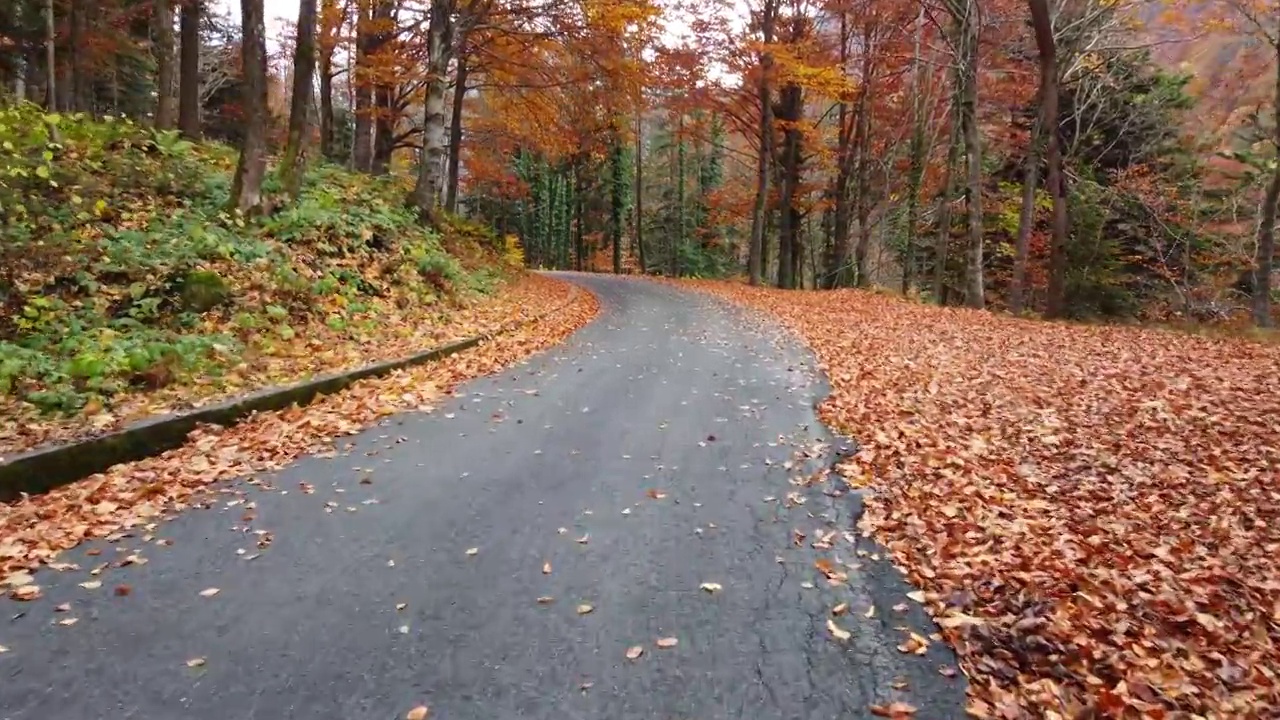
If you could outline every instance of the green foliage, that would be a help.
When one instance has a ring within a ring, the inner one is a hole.
[[[247,221],[224,212],[235,152],[214,143],[195,145],[170,132],[159,132],[119,119],[96,122],[80,116],[50,115],[30,103],[0,108],[0,395],[14,396],[47,411],[72,413],[96,397],[106,399],[135,387],[154,388],[223,370],[252,345],[271,346],[295,341],[310,321],[344,333],[377,326],[375,314],[383,297],[396,292],[398,301],[491,290],[498,279],[493,273],[472,275],[444,250],[437,234],[422,227],[403,202],[404,188],[394,180],[353,175],[329,164],[312,169],[298,200],[271,216]],[[503,245],[491,231],[460,221],[471,236],[484,239],[496,257]]]

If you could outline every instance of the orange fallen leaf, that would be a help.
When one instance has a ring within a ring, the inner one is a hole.
[[[203,657],[197,657],[186,660],[186,667],[193,668],[200,667],[206,664],[206,659]]]
[[[637,645],[629,648],[626,652],[626,658],[630,660],[637,660],[644,652],[644,647]]]
[[[577,614],[582,615],[589,614],[594,610],[594,606],[587,603],[577,605],[576,610]]]
[[[200,591],[199,596],[207,598],[212,597],[220,592],[220,589],[215,587],[211,587]]]
[[[913,715],[917,712],[917,708],[907,703],[899,701],[895,701],[885,705],[872,705],[868,708],[871,713],[878,716],[892,718],[902,718]]]
[[[668,649],[678,646],[678,638],[672,637],[665,637],[658,639],[655,643],[658,648]]]
[[[40,586],[28,584],[17,587],[10,591],[9,596],[13,599],[19,601],[30,601],[38,599],[43,595]]]
[[[405,720],[426,720],[429,714],[429,708],[424,705],[420,705],[406,712]]]
[[[841,641],[845,641],[850,640],[853,634],[837,625],[832,619],[827,619],[827,628],[835,639]]]
[[[542,574],[550,574],[552,571],[552,567],[551,563],[547,562],[542,565]]]

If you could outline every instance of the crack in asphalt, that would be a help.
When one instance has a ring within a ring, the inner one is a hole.
[[[637,279],[567,274],[601,298],[602,316],[560,346],[491,377],[465,384],[430,414],[400,414],[276,474],[218,488],[205,510],[186,513],[149,532],[171,545],[144,544],[139,530],[111,542],[87,543],[64,558],[87,569],[120,552],[146,552],[149,564],[106,571],[98,594],[77,587],[85,572],[41,573],[46,599],[0,628],[0,720],[123,718],[386,720],[426,703],[436,718],[640,720],[871,718],[869,705],[899,698],[917,706],[921,718],[963,718],[964,684],[936,672],[956,659],[937,641],[921,657],[897,651],[905,626],[926,635],[935,630],[918,604],[895,612],[909,590],[883,550],[855,532],[860,503],[830,469],[849,441],[829,434],[814,413],[827,391],[811,355],[774,325],[703,295]],[[851,610],[839,619],[852,638],[839,643],[825,627],[830,608],[843,601]],[[833,586],[814,566],[819,558],[840,558],[849,578]],[[57,627],[53,606],[70,601],[81,623]],[[830,549],[812,548],[817,531],[836,533]],[[242,522],[240,501],[255,502],[255,519]],[[653,642],[668,635],[680,639],[676,648],[660,649]],[[118,583],[132,586],[128,597],[107,592]],[[632,645],[646,647],[640,659],[624,658]],[[700,590],[703,581],[723,584],[715,594]],[[589,615],[573,611],[581,601],[595,606]],[[222,588],[215,598],[197,595],[210,586]],[[193,669],[185,661],[198,655],[208,661]],[[809,534],[797,547],[795,529]],[[874,606],[874,620],[857,615]]]

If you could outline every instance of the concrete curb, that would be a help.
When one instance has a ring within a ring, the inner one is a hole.
[[[321,395],[333,394],[362,379],[385,375],[400,369],[438,360],[475,347],[484,342],[526,324],[537,322],[568,307],[584,289],[571,284],[572,290],[566,303],[533,318],[510,322],[491,332],[438,347],[407,357],[368,365],[348,371],[332,373],[284,387],[269,388],[193,410],[145,419],[124,428],[84,440],[39,448],[6,458],[0,465],[0,502],[12,502],[27,494],[39,494],[101,472],[115,465],[152,457],[185,444],[189,434],[200,424],[233,425],[254,413],[284,409],[295,404],[305,407]]]

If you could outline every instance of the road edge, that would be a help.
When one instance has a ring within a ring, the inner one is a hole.
[[[406,357],[369,364],[345,371],[330,373],[289,385],[267,388],[188,411],[144,419],[124,428],[81,440],[38,448],[6,458],[0,463],[0,503],[14,502],[25,496],[41,494],[105,471],[115,465],[149,458],[185,444],[190,433],[201,425],[233,426],[256,413],[309,405],[319,397],[336,393],[363,379],[386,375],[398,370],[442,359],[475,347],[486,341],[528,324],[538,322],[572,305],[580,293],[589,292],[577,284],[565,281],[571,290],[565,301],[554,308],[530,318],[511,321],[489,332],[429,349]]]

